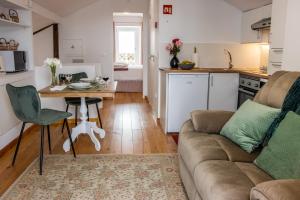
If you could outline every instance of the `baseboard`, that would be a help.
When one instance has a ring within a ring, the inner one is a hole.
[[[0,156],[1,156],[10,149],[14,147],[17,143],[18,137],[21,129],[22,123],[21,123],[17,125],[17,126],[13,128],[5,134],[1,136],[0,137]],[[32,131],[32,130],[36,125],[29,124],[24,128],[26,128],[23,136]],[[8,144],[4,144],[3,141],[9,141]]]
[[[18,136],[19,136],[22,124],[21,122],[20,124],[19,124],[8,132],[2,136],[0,136],[0,157],[6,153],[6,152],[12,148],[17,144]],[[23,136],[24,136],[32,131],[33,129],[38,127],[38,125],[30,124],[29,124],[24,128],[26,128],[23,134]],[[75,124],[75,119],[68,119],[68,123],[71,124]],[[53,124],[56,125],[62,125],[63,123],[63,121],[58,121],[60,122]],[[90,121],[96,121],[99,119],[95,118],[91,118]],[[9,141],[8,144],[1,143],[1,141]]]

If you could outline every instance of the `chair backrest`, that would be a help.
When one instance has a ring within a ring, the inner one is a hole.
[[[15,87],[7,83],[6,88],[7,92],[10,99],[11,104],[15,114],[19,120],[23,121],[24,122],[30,122],[38,118],[41,108],[40,98],[37,91],[35,87],[33,86]]]
[[[80,80],[80,79],[84,78],[88,78],[88,76],[86,72],[82,72],[78,73],[72,74],[72,78],[71,82],[79,82]],[[61,82],[62,78],[63,77],[67,75],[69,74],[59,74],[59,78]]]
[[[296,72],[278,71],[271,76],[268,81],[265,85],[256,96],[254,100],[255,101],[261,104],[276,108],[281,108],[287,94],[294,83],[300,76],[300,72]]]

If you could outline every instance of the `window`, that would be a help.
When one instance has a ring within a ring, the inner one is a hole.
[[[116,26],[115,29],[115,61],[117,62],[126,63],[130,65],[139,65],[142,63],[141,60],[141,26]]]

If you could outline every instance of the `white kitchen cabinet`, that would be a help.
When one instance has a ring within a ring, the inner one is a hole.
[[[270,44],[270,54],[269,59],[268,74],[272,75],[274,73],[277,71],[282,70],[282,65],[284,49],[285,37],[286,26],[287,8],[287,4],[288,0],[273,0],[272,9],[272,22]]]
[[[208,89],[209,73],[189,74],[178,74],[166,73],[162,72],[161,79],[161,93],[160,114],[161,124],[165,132],[168,133],[179,132],[181,127],[185,121],[190,118],[190,113],[194,110],[207,110]]]
[[[239,74],[237,73],[211,73],[209,79],[209,92],[208,109],[211,110],[219,110],[232,111],[236,111],[238,103],[238,96],[239,78]]]
[[[254,9],[243,13],[242,20],[242,28],[241,35],[242,33],[241,39],[242,43],[255,43],[268,42],[268,37],[264,37],[269,34],[266,32],[256,31],[251,29],[251,25],[263,19],[263,18],[267,18],[271,17],[272,13],[272,5],[268,5],[260,8]]]
[[[300,34],[300,28],[299,24],[300,14],[299,9],[300,11],[300,1],[298,0],[288,0],[286,21],[285,32],[284,50],[283,55],[283,61],[282,68],[283,70],[294,71],[300,71],[300,58],[299,54],[300,40],[299,38]]]
[[[271,43],[271,48],[275,49],[279,49],[284,48],[285,28],[286,23],[287,5],[287,1],[289,0],[273,0],[272,7],[272,18],[271,37],[270,41]]]

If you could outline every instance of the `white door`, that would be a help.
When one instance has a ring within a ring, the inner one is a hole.
[[[238,96],[239,78],[239,74],[235,73],[211,73],[210,75],[209,96],[209,104],[208,106],[209,110],[217,110],[232,111],[236,111],[238,103]]]
[[[207,74],[198,74],[182,75],[171,74],[169,77],[168,89],[167,102],[167,119],[168,123],[167,128],[167,132],[179,132],[181,127],[186,120],[190,119],[190,113],[194,110],[207,110],[208,85],[208,81],[209,75]]]

